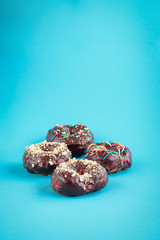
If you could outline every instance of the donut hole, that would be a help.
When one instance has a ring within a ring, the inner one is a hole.
[[[76,128],[70,128],[69,132],[70,130],[70,134],[74,134],[78,131],[77,130]]]
[[[80,175],[84,175],[86,173],[86,169],[84,165],[82,164],[84,163],[78,162],[77,162],[75,167],[74,170]]]
[[[122,155],[122,148],[120,147],[116,147],[118,146],[111,145],[106,142],[107,143],[103,143],[100,145],[103,145],[108,151],[112,151],[117,153],[121,153]],[[124,153],[124,155],[125,155],[125,154]]]
[[[70,168],[74,171],[80,175],[84,175],[86,172],[86,167],[83,163],[83,162],[76,160],[76,162],[74,164],[70,165]]]
[[[73,170],[80,175],[84,175],[85,173],[85,169],[83,167],[79,166],[78,167],[74,167]]]
[[[80,175],[84,175],[84,170],[82,168],[78,170],[78,174]]]
[[[49,145],[44,145],[39,148],[43,151],[49,152],[47,151],[53,151],[55,148],[55,146]]]

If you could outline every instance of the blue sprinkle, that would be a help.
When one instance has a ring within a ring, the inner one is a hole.
[[[119,153],[112,151],[112,153],[117,154]]]
[[[103,160],[110,154],[112,153],[110,151],[103,159]]]
[[[53,140],[56,136],[55,134],[51,140]]]

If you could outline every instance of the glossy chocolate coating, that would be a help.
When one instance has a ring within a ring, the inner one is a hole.
[[[52,177],[51,186],[53,190],[62,195],[69,196],[78,196],[86,194],[97,191],[105,187],[108,181],[107,171],[99,164],[95,162],[88,160],[72,159],[67,162],[63,163],[62,163],[57,167],[53,173]]]
[[[91,143],[94,143],[94,139],[93,135],[90,131],[85,125],[81,124],[78,124],[74,125],[55,125],[57,126],[49,130],[46,139],[49,142],[55,141],[53,142],[62,142],[66,143],[69,149],[72,153],[72,156],[75,157],[79,157],[83,155],[86,151],[88,147]]]
[[[85,158],[95,161],[99,163],[104,167],[105,167],[108,173],[111,173],[130,168],[132,164],[131,155],[131,153],[129,149],[124,145],[122,145],[116,142],[103,142],[101,143],[95,144],[91,144],[88,148]]]
[[[47,142],[46,140],[44,141],[34,145],[34,144],[31,145],[26,147],[23,157],[23,160],[24,168],[26,168],[29,173],[33,173],[45,175],[47,176],[51,174],[58,165],[62,162],[68,161],[71,157],[72,155],[68,148],[66,144],[53,142],[54,143]]]

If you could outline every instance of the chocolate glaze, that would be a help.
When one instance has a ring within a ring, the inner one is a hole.
[[[88,148],[85,158],[95,161],[99,163],[104,167],[105,167],[108,173],[111,173],[130,168],[132,164],[131,156],[131,152],[130,151],[126,146],[116,142],[104,142],[96,144],[91,144]]]
[[[55,141],[53,142],[62,142],[66,143],[69,149],[72,153],[72,156],[75,157],[79,157],[83,155],[86,151],[88,147],[91,143],[94,143],[94,139],[93,135],[90,131],[86,126],[82,124],[70,125],[58,125],[57,123],[56,127],[53,128],[49,130],[46,139],[49,142]]]
[[[71,157],[72,155],[68,148],[66,144],[62,143],[55,142],[51,143],[46,141],[33,145],[27,146],[23,156],[23,160],[24,168],[26,168],[29,173],[33,173],[45,175],[47,176],[51,174],[56,167],[62,162],[68,161]]]
[[[86,194],[97,191],[105,187],[108,181],[108,178],[106,170],[99,164],[95,162],[88,160],[72,159],[67,162],[63,163],[62,163],[57,167],[53,173],[52,177],[51,186],[53,190],[62,195],[71,196],[78,196]]]

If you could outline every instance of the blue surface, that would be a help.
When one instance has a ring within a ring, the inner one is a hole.
[[[159,97],[160,91],[160,34],[159,1],[123,1],[119,0],[107,1],[64,1],[44,1],[18,0],[10,1],[1,0],[0,5],[1,12],[0,16],[1,33],[0,56],[1,76],[0,101],[1,105],[0,124],[1,143],[0,148],[0,240],[56,239],[61,240],[71,239],[78,240],[84,239],[101,240],[160,240],[160,226],[159,222],[160,206],[159,182],[160,172],[159,145],[160,133],[159,128],[160,116],[159,111],[160,101]],[[89,127],[95,135],[96,142],[107,140],[117,141],[130,147],[133,154],[133,167],[125,172],[109,175],[109,182],[106,188],[96,193],[76,198],[63,197],[53,192],[50,187],[50,177],[43,177],[27,173],[22,164],[22,158],[25,146],[44,140],[48,129],[57,124],[72,123],[81,122]]]

